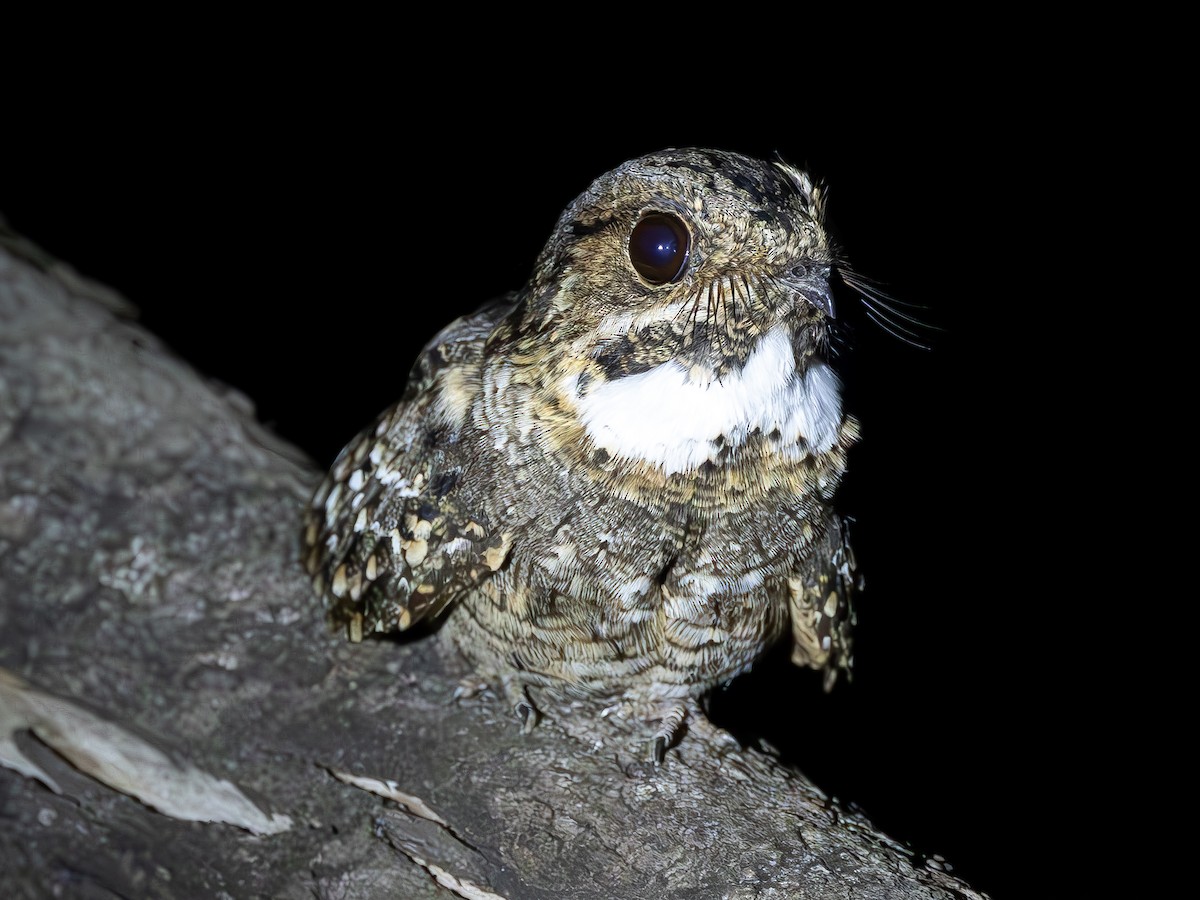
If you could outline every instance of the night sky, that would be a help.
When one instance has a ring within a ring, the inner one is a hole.
[[[789,161],[827,182],[831,225],[855,268],[935,328],[920,331],[932,349],[911,347],[872,324],[846,289],[838,295],[853,345],[843,360],[851,408],[863,424],[841,497],[867,590],[860,596],[855,679],[824,696],[816,674],[773,657],[713,700],[713,716],[747,741],[764,738],[821,786],[924,854],[942,854],[969,883],[998,897],[1020,892],[1012,843],[1025,811],[1023,769],[1042,752],[1030,721],[1038,700],[1035,671],[1045,651],[1032,621],[1044,589],[1022,573],[1027,552],[1017,530],[1030,514],[1017,457],[1023,428],[1006,374],[1012,329],[1003,325],[1005,256],[995,206],[1016,201],[985,118],[914,84],[878,86],[875,96],[832,105],[792,93],[754,92],[718,102],[692,98],[669,116],[642,109],[623,94],[582,98],[546,109],[498,90],[467,107],[438,98],[328,92],[317,82],[213,94],[199,83],[164,106],[144,104],[116,114],[105,96],[85,97],[69,116],[82,127],[59,127],[19,142],[0,173],[0,213],[14,229],[134,302],[144,324],[203,372],[248,394],[263,420],[326,468],[341,447],[401,393],[414,354],[442,324],[523,283],[560,210],[596,176],[630,157],[669,146],[710,146]]]

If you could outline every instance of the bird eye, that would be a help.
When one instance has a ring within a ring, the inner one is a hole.
[[[677,279],[682,273],[689,254],[690,244],[690,235],[685,225],[678,217],[662,213],[651,213],[643,218],[634,228],[630,236],[628,252],[631,262],[638,274],[653,285],[660,285]]]

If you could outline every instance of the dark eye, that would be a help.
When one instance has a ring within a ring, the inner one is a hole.
[[[676,216],[660,213],[653,213],[646,216],[634,227],[629,240],[629,257],[636,271],[647,281],[654,285],[660,285],[677,279],[683,271],[690,250],[690,235],[684,223]]]

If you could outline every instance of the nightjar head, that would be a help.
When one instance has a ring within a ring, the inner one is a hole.
[[[609,380],[673,360],[693,372],[694,378],[714,381],[743,366],[762,336],[777,327],[786,333],[800,359],[822,352],[835,311],[828,280],[836,258],[824,226],[822,190],[807,174],[791,166],[713,150],[669,150],[630,161],[599,178],[565,210],[541,256],[527,294],[520,330],[526,334],[549,335],[574,357],[591,357]]]

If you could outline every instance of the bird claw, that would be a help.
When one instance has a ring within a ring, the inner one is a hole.
[[[527,697],[523,697],[516,702],[515,708],[518,716],[521,720],[521,733],[526,735],[531,733],[536,726],[540,718],[540,714]]]
[[[665,760],[665,756],[668,745],[667,739],[661,736],[656,736],[652,742],[651,751],[651,761],[656,766],[662,765]]]
[[[686,730],[687,708],[681,705],[677,705],[669,709],[661,719],[661,723],[653,739],[651,747],[651,758],[654,765],[659,766],[664,762],[666,751],[673,746]]]

